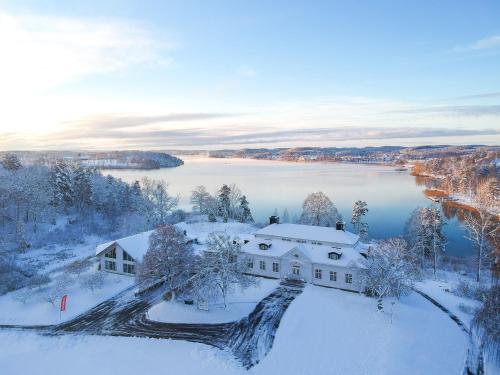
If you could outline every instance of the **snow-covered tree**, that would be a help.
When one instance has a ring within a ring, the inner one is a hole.
[[[229,218],[236,219],[238,219],[240,214],[240,201],[243,195],[241,191],[235,184],[231,184],[229,187],[230,190],[229,195]]]
[[[227,304],[227,297],[235,287],[245,288],[255,283],[255,279],[245,274],[247,263],[239,241],[235,238],[231,238],[227,233],[210,233],[207,242],[207,248],[198,263],[193,283],[196,292],[203,299],[207,300],[217,295],[223,298],[225,307]]]
[[[290,221],[290,216],[287,208],[285,208],[283,212],[282,219],[280,220],[284,223],[289,223]]]
[[[44,295],[43,293],[43,298],[48,302],[54,306],[56,302],[62,298],[68,292],[68,288],[75,283],[73,278],[66,274],[62,274],[62,275],[55,279],[54,283],[46,289]]]
[[[194,259],[194,251],[191,245],[187,243],[186,236],[173,225],[165,225],[155,230],[151,235],[149,241],[149,247],[142,261],[139,265],[137,273],[137,283],[145,285],[164,279],[167,286],[174,296],[176,291],[184,287],[192,270]]]
[[[418,208],[413,211],[406,225],[404,237],[409,244],[408,248],[409,252],[420,259],[420,265],[423,270],[425,267],[425,259],[432,256],[434,272],[435,274],[439,257],[444,251],[446,240],[443,229],[446,222],[438,207],[427,207],[425,208]]]
[[[353,204],[352,213],[352,217],[351,222],[357,234],[364,238],[367,236],[368,230],[368,224],[364,220],[365,215],[368,213],[367,202],[359,200]]]
[[[0,163],[6,170],[11,171],[16,171],[22,168],[22,165],[17,155],[10,153],[6,153],[0,161]]]
[[[477,199],[476,210],[472,211],[465,211],[464,216],[463,225],[466,231],[466,238],[471,241],[476,252],[476,281],[480,282],[483,261],[488,257],[490,253],[492,240],[498,238],[499,228],[498,220],[490,213],[490,209],[493,203],[490,191],[489,186],[485,184],[480,184],[477,191]]]
[[[207,213],[207,207],[206,203],[210,196],[205,187],[205,186],[201,185],[199,186],[198,186],[192,191],[191,195],[190,202],[193,206],[193,211],[196,212],[202,213]]]
[[[430,250],[432,255],[433,261],[433,267],[434,275],[436,275],[438,259],[441,254],[444,253],[445,249],[446,241],[444,233],[443,228],[446,223],[441,211],[438,207],[431,207],[424,211],[425,215],[426,235]]]
[[[67,208],[73,205],[74,197],[73,186],[72,184],[70,167],[65,163],[61,161],[57,161],[51,169],[50,176],[50,180],[52,187],[53,194],[53,198],[52,202],[54,206],[59,207],[63,207]]]
[[[167,223],[167,219],[170,213],[177,207],[179,198],[172,196],[168,193],[168,186],[166,182],[162,180],[153,180],[146,177],[142,181],[142,191],[143,195],[146,199],[145,212],[151,225],[156,226]]]
[[[366,268],[365,276],[367,290],[377,297],[381,300],[386,297],[391,296],[399,297],[409,292],[418,276],[418,267],[415,258],[408,256],[407,245],[406,241],[399,237],[394,237],[378,242],[371,250],[367,259],[363,261]]]
[[[218,215],[222,217],[224,222],[227,222],[229,217],[230,211],[230,196],[231,190],[225,183],[220,189],[218,193]]]
[[[93,293],[96,290],[101,289],[104,287],[105,277],[106,274],[103,272],[97,271],[81,276],[79,279],[79,283],[81,287],[87,289]]]
[[[301,215],[300,222],[303,224],[318,226],[334,226],[339,217],[337,209],[330,199],[322,192],[315,192],[317,193],[312,193],[307,196],[303,203],[303,210]]]
[[[253,218],[249,207],[249,203],[244,194],[240,199],[239,214],[238,220],[243,223],[252,222],[253,222]]]
[[[82,214],[89,210],[92,204],[92,187],[91,172],[87,169],[79,166],[74,169],[73,176],[73,186],[75,205],[79,212]]]

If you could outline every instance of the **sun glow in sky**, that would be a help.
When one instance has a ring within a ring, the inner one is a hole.
[[[425,1],[411,2],[389,1],[251,1],[49,1],[0,1],[0,149],[197,149],[299,146],[340,146],[442,144],[500,144],[500,3],[496,1]]]

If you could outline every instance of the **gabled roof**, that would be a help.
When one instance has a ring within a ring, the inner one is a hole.
[[[267,250],[262,250],[258,247],[261,242],[261,238],[255,238],[241,247],[242,251],[249,254],[279,258],[294,250],[298,250],[313,262],[311,263],[347,267],[353,265],[364,269],[362,262],[363,256],[354,248],[349,246],[338,249],[334,249],[328,245],[318,245],[306,243],[298,243],[291,241],[286,241],[279,239],[272,240],[272,246]],[[338,259],[329,259],[329,253],[334,252],[343,255]]]
[[[153,231],[148,231],[146,232],[142,232],[132,236],[126,237],[105,243],[97,246],[95,255],[99,255],[112,245],[115,244],[119,245],[120,247],[136,260],[141,261],[144,255],[147,251],[149,247],[149,238]]]
[[[325,227],[286,223],[284,224],[271,224],[261,229],[254,234],[257,236],[266,236],[282,237],[296,239],[301,239],[311,241],[327,242],[353,246],[359,241],[359,236],[353,233],[347,231],[339,230],[333,227]]]

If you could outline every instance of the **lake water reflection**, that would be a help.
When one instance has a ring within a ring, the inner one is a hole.
[[[407,219],[414,208],[433,204],[423,195],[424,187],[416,184],[415,179],[406,172],[398,172],[392,167],[371,165],[327,163],[302,163],[241,159],[216,159],[212,158],[184,157],[185,164],[177,168],[154,170],[109,170],[103,171],[129,182],[141,179],[145,176],[155,179],[163,179],[169,182],[169,192],[180,195],[180,208],[190,209],[189,199],[191,191],[196,185],[205,185],[208,191],[213,193],[224,183],[228,184],[235,183],[248,198],[255,221],[266,222],[276,207],[281,216],[285,207],[289,210],[290,216],[299,215],[304,198],[311,192],[322,191],[328,195],[336,205],[346,222],[350,221],[352,203],[359,199],[367,201],[370,210],[367,216],[370,237],[381,238],[401,234]],[[445,228],[448,239],[448,253],[452,255],[471,255],[470,245],[463,237],[463,231],[456,218],[451,218]]]

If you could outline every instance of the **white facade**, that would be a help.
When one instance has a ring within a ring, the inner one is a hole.
[[[242,249],[248,261],[248,273],[253,275],[274,278],[302,280],[312,284],[359,292],[364,291],[364,284],[362,275],[364,267],[360,262],[363,258],[364,245],[359,242],[359,237],[354,234],[333,228],[325,228],[291,224],[273,224],[255,233],[254,239],[243,245]]]
[[[99,261],[99,270],[131,276],[135,275],[136,267],[136,263],[134,259],[121,247],[116,242],[112,244],[98,255]]]

